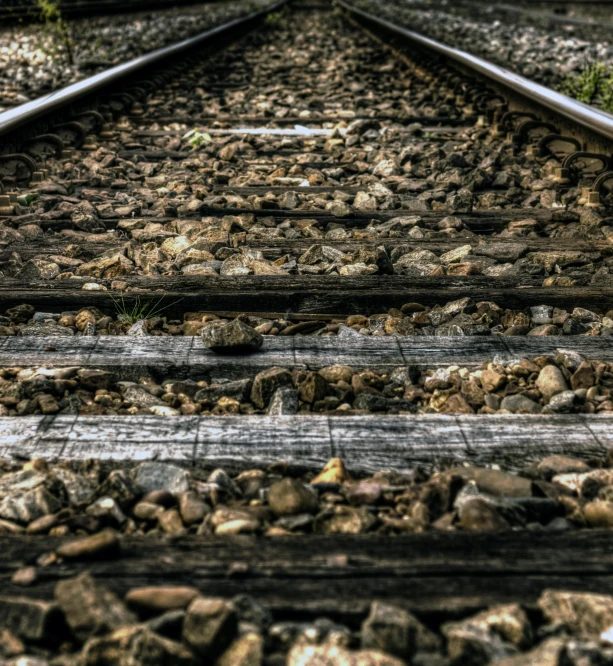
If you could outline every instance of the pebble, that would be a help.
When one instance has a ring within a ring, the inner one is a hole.
[[[473,498],[463,503],[459,512],[460,524],[463,529],[469,531],[499,531],[508,529],[510,524],[488,503],[479,498]]]
[[[61,558],[73,560],[104,559],[118,556],[120,552],[120,543],[116,532],[110,529],[106,529],[98,533],[63,544],[57,548],[56,553]]]
[[[536,386],[540,391],[544,398],[547,404],[553,396],[564,391],[568,391],[568,385],[562,373],[558,367],[554,365],[546,365],[540,372],[536,381]]]
[[[268,503],[273,512],[278,516],[293,515],[303,513],[314,513],[318,507],[318,503],[316,494],[304,485],[295,479],[287,478],[274,484],[269,488],[268,495]]]
[[[199,595],[199,591],[195,588],[189,587],[180,587],[158,586],[154,587],[133,588],[126,595],[124,600],[128,607],[142,615],[157,615],[171,610],[186,609],[193,600]]]
[[[189,645],[202,657],[211,658],[218,656],[229,647],[236,633],[238,625],[238,619],[236,611],[231,602],[221,599],[198,597],[192,601],[187,610],[183,626],[183,639]]]

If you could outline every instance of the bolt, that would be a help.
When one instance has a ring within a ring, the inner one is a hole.
[[[570,179],[570,172],[568,168],[556,167],[553,175],[552,180],[561,184],[570,184],[571,180]]]
[[[583,187],[581,190],[581,194],[579,198],[577,200],[577,204],[580,205],[584,205],[587,203],[589,196],[590,188],[588,187]]]
[[[4,195],[0,195],[0,216],[14,215],[14,207],[11,203],[10,196],[6,194]]]
[[[95,151],[97,148],[96,139],[93,135],[89,135],[85,137],[84,143],[81,147],[81,150],[88,151]]]
[[[588,194],[587,201],[585,205],[587,207],[597,208],[602,206],[600,195],[598,191],[589,190],[587,194]]]

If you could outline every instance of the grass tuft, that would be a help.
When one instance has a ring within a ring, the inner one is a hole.
[[[164,298],[163,295],[155,304],[151,298],[146,301],[137,296],[132,304],[126,304],[122,293],[120,301],[111,295],[117,314],[117,318],[129,323],[134,324],[142,320],[150,319],[156,316],[181,300],[170,303],[163,307],[158,307]]]
[[[607,112],[613,113],[613,66],[600,62],[589,64],[580,74],[567,76],[558,87],[558,91],[583,103],[597,106]]]

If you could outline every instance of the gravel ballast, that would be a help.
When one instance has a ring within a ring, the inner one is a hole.
[[[486,363],[477,370],[457,366],[423,369],[406,365],[387,373],[371,369],[359,371],[344,365],[329,366],[316,371],[273,367],[252,375],[230,380],[220,377],[210,381],[203,380],[143,377],[136,382],[123,380],[120,372],[82,368],[5,368],[0,371],[0,416],[24,416],[36,414],[128,415],[153,414],[161,416],[255,414],[283,415],[317,413],[344,415],[376,413],[403,414],[509,414],[595,413],[612,411],[613,366],[605,362],[588,360],[576,352],[560,350],[556,355],[522,359],[505,366],[495,362]]]

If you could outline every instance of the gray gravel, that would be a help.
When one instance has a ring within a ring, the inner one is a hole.
[[[413,10],[398,1],[361,0],[354,5],[445,43],[462,49],[510,69],[547,86],[557,86],[567,75],[580,73],[589,62],[601,62],[613,65],[613,45],[607,42],[586,40],[537,27],[516,24],[516,17],[507,16],[503,21],[500,16],[478,20],[436,9]]]
[[[157,11],[150,13],[121,14],[117,16],[102,16],[69,21],[68,25],[74,53],[74,65],[69,64],[65,50],[58,44],[57,36],[44,26],[38,25],[0,27],[0,112],[80,80],[97,72],[173,42],[184,39],[208,28],[232,19],[269,3],[265,0],[250,0]]]

